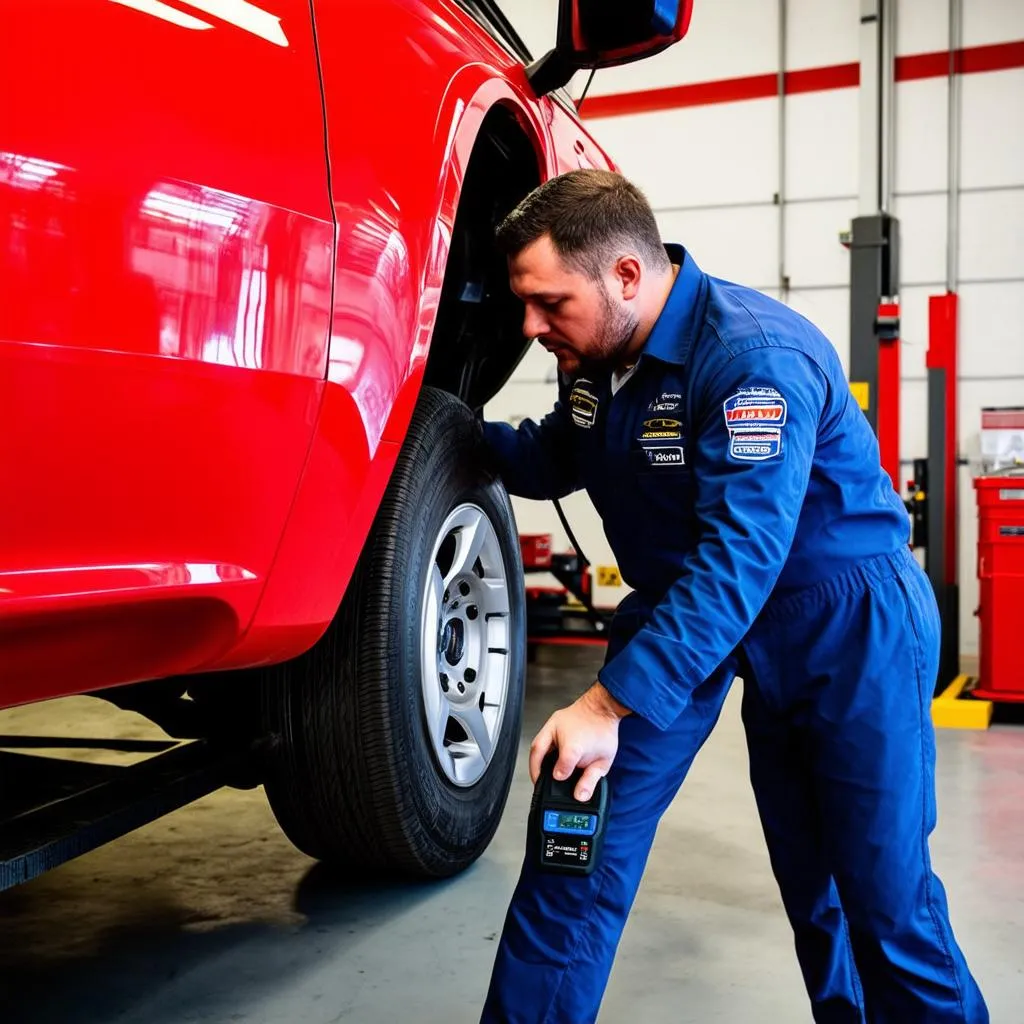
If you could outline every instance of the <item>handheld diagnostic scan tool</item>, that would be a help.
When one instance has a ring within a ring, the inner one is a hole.
[[[544,760],[531,803],[529,826],[529,842],[543,870],[566,874],[589,875],[599,862],[608,814],[610,798],[607,778],[600,779],[590,800],[582,802],[575,799],[574,790],[583,773],[583,769],[578,769],[565,781],[554,780],[552,773],[557,760],[557,752],[552,752]]]

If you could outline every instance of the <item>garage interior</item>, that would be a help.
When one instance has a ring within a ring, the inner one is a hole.
[[[949,896],[953,928],[996,1022],[1023,1020],[1024,830],[1024,657],[1017,635],[1024,602],[1024,516],[1024,309],[1024,2],[1007,0],[695,0],[689,34],[663,54],[631,65],[576,75],[569,88],[585,127],[650,199],[665,240],[683,243],[706,272],[762,290],[807,316],[833,341],[914,523],[914,549],[937,589],[946,643],[935,703],[938,824],[930,842],[934,866]],[[477,1021],[522,855],[530,796],[528,745],[546,718],[591,685],[602,662],[607,616],[626,592],[595,511],[581,492],[561,505],[513,499],[525,563],[530,649],[521,737],[513,784],[498,832],[477,861],[450,880],[416,883],[337,875],[296,849],[277,826],[261,787],[220,789],[0,894],[0,1020],[14,1024],[303,1024]],[[749,784],[737,679],[717,727],[663,820],[611,976],[600,1021],[745,1022],[810,1020],[807,1000]],[[0,711],[0,765],[26,753],[19,737],[66,736],[69,747],[32,750],[99,765],[135,765],[142,752],[75,748],[75,739],[162,740],[167,735],[143,716],[77,695]],[[545,415],[555,395],[554,361],[534,345],[484,413],[509,423]],[[556,0],[500,0],[500,7],[536,56],[553,45]],[[894,219],[899,241],[899,269],[854,266],[871,245],[863,233],[882,210]],[[496,156],[486,171],[529,163],[505,138],[504,114],[492,127]],[[469,311],[452,331],[469,348],[483,346],[494,330]],[[457,377],[461,349],[454,343],[428,368],[428,382]],[[476,237],[458,257],[467,268],[491,260]],[[494,215],[479,195],[479,223]]]

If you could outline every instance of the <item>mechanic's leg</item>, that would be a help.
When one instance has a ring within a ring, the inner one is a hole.
[[[507,916],[481,1021],[493,1024],[590,1024],[596,1019],[621,933],[635,896],[660,816],[675,795],[695,756],[715,724],[735,673],[730,663],[694,691],[692,701],[668,730],[660,731],[639,716],[628,716],[621,721],[619,750],[609,774],[612,801],[601,861],[590,876],[577,878],[545,873],[527,856]]]
[[[931,867],[927,840],[936,823],[934,779],[935,743],[929,709],[938,666],[939,619],[929,582],[908,553],[900,553],[856,588],[832,595],[807,617],[815,639],[811,662],[816,784],[829,857],[849,924],[869,1021],[896,1024],[964,1022],[983,1024],[989,1020],[986,1005],[952,933],[944,889]]]
[[[850,944],[849,931],[834,881],[827,865],[805,743],[785,713],[771,707],[747,667],[740,670],[744,677],[743,719],[747,737],[751,780],[773,868],[785,909],[794,932],[796,952],[811,1003],[814,1020],[820,1024],[861,1024],[864,1020],[863,998]]]

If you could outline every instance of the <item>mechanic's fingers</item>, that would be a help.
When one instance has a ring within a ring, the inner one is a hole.
[[[545,757],[553,745],[554,733],[549,720],[542,728],[533,741],[530,750],[529,766],[531,782],[536,784]]]
[[[582,802],[590,799],[600,779],[606,775],[610,767],[609,761],[602,759],[590,764],[585,770],[574,791],[575,798]]]
[[[553,770],[553,777],[557,780],[561,781],[566,779],[571,775],[578,765],[581,755],[579,751],[571,746],[567,745],[563,748],[559,746],[558,759]]]

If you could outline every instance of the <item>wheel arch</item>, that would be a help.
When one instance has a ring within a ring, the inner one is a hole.
[[[515,109],[501,101],[489,109],[477,134],[460,196],[423,382],[456,395],[473,408],[479,408],[497,393],[521,359],[530,342],[522,335],[522,304],[509,289],[506,262],[494,244],[494,232],[501,220],[541,181],[544,170],[538,161],[537,151]]]
[[[418,322],[429,325],[413,361],[411,372],[402,384],[383,435],[385,440],[401,441],[424,383],[455,395],[478,410],[500,390],[527,351],[530,342],[521,335],[522,305],[509,288],[506,265],[493,243],[493,231],[502,217],[552,173],[553,155],[537,118],[504,81],[491,79],[470,100],[456,100],[466,113],[451,126],[445,146],[444,168]],[[438,117],[438,129],[446,119]]]

